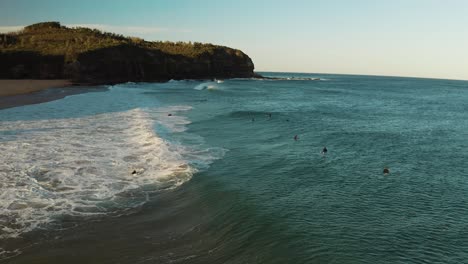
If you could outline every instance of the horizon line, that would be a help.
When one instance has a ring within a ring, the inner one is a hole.
[[[315,72],[304,72],[288,71],[266,70],[254,70],[255,73],[263,72],[268,73],[289,73],[310,74],[316,74],[321,75],[319,74],[332,75],[339,75],[360,76],[381,77],[402,78],[424,79],[444,80],[455,81],[468,81],[468,79],[457,79],[451,78],[435,77],[413,76],[406,76],[392,75],[374,74],[352,73],[347,73]]]

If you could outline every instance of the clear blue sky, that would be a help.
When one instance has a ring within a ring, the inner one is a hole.
[[[58,21],[66,25],[86,25],[126,35],[137,36],[150,40],[194,41],[215,43],[241,49],[253,59],[257,71],[277,71],[387,75],[463,79],[468,79],[468,1],[462,0],[329,0],[325,1],[301,0],[278,1],[232,0],[135,0],[131,1],[111,0],[0,0],[0,30],[5,31],[13,28],[43,21]]]

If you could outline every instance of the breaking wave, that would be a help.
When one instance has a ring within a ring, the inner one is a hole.
[[[195,90],[214,90],[218,88],[218,86],[216,84],[219,82],[204,82],[194,87]],[[220,81],[219,83],[221,83]]]
[[[177,113],[190,110],[188,106],[174,106],[165,108],[138,108],[121,112],[100,114],[83,117],[45,120],[19,121],[8,121],[0,122],[0,208],[0,238],[13,238],[37,228],[59,225],[61,217],[96,217],[107,215],[119,214],[126,210],[140,206],[148,200],[148,194],[177,187],[190,179],[194,172],[205,167],[225,153],[223,149],[201,148],[200,144],[184,145],[170,138],[171,134],[183,132],[191,121]],[[192,135],[197,141],[202,142],[202,138]]]

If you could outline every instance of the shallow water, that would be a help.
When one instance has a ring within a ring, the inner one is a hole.
[[[0,165],[1,212],[0,255],[4,262],[21,263],[170,263],[463,263],[468,257],[468,207],[466,201],[468,186],[466,159],[468,152],[468,82],[426,79],[337,75],[266,73],[271,76],[290,78],[277,80],[234,79],[221,82],[176,81],[160,84],[126,84],[110,87],[108,91],[75,95],[56,101],[0,111]],[[329,149],[325,156],[320,153],[324,145]],[[381,173],[384,167],[391,169],[388,175]]]

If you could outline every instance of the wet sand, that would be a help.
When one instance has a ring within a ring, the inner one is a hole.
[[[72,86],[72,83],[68,80],[0,80],[0,109],[8,108],[25,105],[41,103],[55,100],[63,98],[69,95],[88,92],[103,90],[103,87],[93,86]]]
[[[19,80],[5,79],[0,81],[0,96],[7,96],[30,93],[50,88],[65,87],[73,85],[69,80],[35,80],[31,79],[23,80]]]

